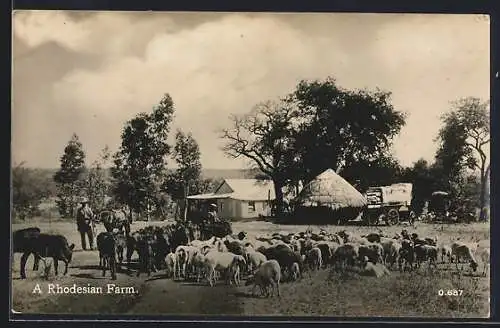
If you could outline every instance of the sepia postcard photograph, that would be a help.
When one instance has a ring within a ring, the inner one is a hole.
[[[299,316],[417,318],[490,318],[490,21],[488,15],[337,13],[283,13],[48,11],[19,10],[12,13],[11,268],[11,312],[18,314],[92,315],[233,316]]]

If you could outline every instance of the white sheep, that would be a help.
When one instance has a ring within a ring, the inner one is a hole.
[[[478,265],[473,253],[472,249],[475,249],[475,247],[470,247],[472,246],[458,241],[456,241],[452,243],[451,248],[451,253],[455,260],[457,271],[458,269],[458,264],[460,260],[460,259],[464,259],[470,263],[470,268],[475,272],[477,269]]]
[[[490,248],[488,247],[484,247],[486,248],[477,248],[477,255],[483,264],[483,270],[482,275],[485,276],[490,263]]]
[[[172,277],[175,275],[176,261],[176,257],[175,253],[171,252],[166,256],[166,272],[168,277]]]
[[[291,267],[290,272],[290,276],[292,280],[293,281],[294,281],[298,280],[301,275],[300,268],[299,264],[296,262],[294,262]]]
[[[360,271],[360,275],[369,276],[374,276],[378,278],[379,278],[385,275],[389,275],[391,274],[389,270],[382,264],[377,263],[377,264],[370,262],[369,261],[368,257],[365,256],[363,259],[363,268],[361,272]]]
[[[452,250],[450,246],[449,245],[441,244],[438,247],[438,254],[440,257],[442,263],[451,263],[452,261]]]
[[[246,265],[246,262],[243,256],[235,254],[228,252],[209,251],[205,256],[205,264],[208,276],[208,280],[211,287],[215,285],[215,277],[216,271],[223,271],[227,274],[228,282],[231,283],[233,278],[236,276],[236,270],[235,266]],[[233,277],[230,276],[234,273]]]
[[[269,260],[262,264],[253,277],[254,278],[247,280],[247,285],[253,281],[254,285],[252,289],[252,295],[255,295],[255,288],[260,287],[261,295],[263,294],[267,297],[274,296],[274,289],[276,289],[278,297],[280,297],[280,291],[281,269],[279,263],[275,260]]]
[[[249,271],[254,271],[258,269],[267,259],[265,255],[260,252],[256,251],[252,251],[254,252],[248,252],[246,253],[247,257],[247,261],[249,269]]]
[[[178,246],[175,252],[175,257],[176,257],[174,273],[174,279],[182,277],[186,277],[186,273],[191,263],[193,256],[198,252],[198,248],[191,246],[186,246],[182,245]]]
[[[381,240],[381,244],[384,250],[384,263],[386,266],[393,267],[397,262],[398,264],[399,255],[399,251],[402,247],[401,242],[400,244],[397,240],[384,238]]]
[[[323,265],[322,258],[321,250],[317,247],[314,247],[306,253],[306,260],[309,265],[310,268],[314,270],[317,269],[319,270],[322,266]]]

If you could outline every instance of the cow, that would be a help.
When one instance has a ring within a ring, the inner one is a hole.
[[[97,245],[99,252],[100,261],[100,265],[102,269],[102,276],[104,277],[106,273],[107,268],[109,267],[111,274],[112,280],[116,280],[116,241],[115,237],[112,232],[101,232],[97,237]]]
[[[58,261],[63,261],[65,264],[65,269],[63,274],[66,275],[68,271],[68,266],[71,261],[75,244],[70,245],[65,237],[61,235],[57,235],[41,233],[34,239],[30,243],[30,247],[25,250],[21,260],[21,278],[25,280],[25,266],[28,256],[32,253],[39,258],[52,257],[54,264],[55,274],[58,275]]]
[[[21,280],[26,278],[25,268],[25,264],[30,254],[33,253],[35,258],[34,260],[33,271],[37,271],[39,263],[39,258],[36,253],[31,251],[35,249],[34,243],[42,231],[37,227],[31,227],[24,229],[18,230],[13,232],[12,244],[13,248],[13,253],[23,253],[21,260],[21,267],[20,271],[21,275]]]

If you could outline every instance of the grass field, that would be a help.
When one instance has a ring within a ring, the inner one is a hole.
[[[41,278],[41,273],[32,271],[32,258],[27,262],[27,280],[19,280],[19,254],[15,254],[12,268],[13,310],[25,313],[119,314],[251,315],[340,316],[354,317],[373,316],[409,317],[478,318],[489,317],[489,271],[486,278],[481,276],[482,262],[474,275],[467,273],[466,268],[459,274],[454,265],[439,264],[439,270],[429,271],[423,268],[419,272],[403,273],[394,270],[391,275],[380,278],[362,277],[353,272],[337,272],[327,269],[305,274],[302,280],[291,283],[283,283],[281,287],[281,298],[266,299],[251,297],[250,292],[251,287],[229,287],[221,283],[214,287],[185,282],[176,282],[166,279],[163,272],[153,273],[150,278],[143,274],[139,277],[124,270],[119,271],[118,279],[112,283],[125,287],[132,286],[138,291],[133,294],[109,294],[53,295],[45,292],[48,283],[64,286],[104,286],[111,281],[109,277],[102,277],[98,268],[99,260],[98,251],[81,251],[79,237],[74,223],[61,221],[49,223],[44,220],[13,225],[13,230],[31,226],[38,226],[45,232],[59,233],[65,235],[70,243],[75,243],[76,250],[67,276],[49,277],[48,281]],[[405,227],[410,233],[415,231],[422,236],[436,236],[446,242],[458,239],[465,241],[478,241],[481,246],[490,247],[489,225],[482,223],[466,225],[438,225],[418,223],[415,228]],[[279,231],[305,231],[309,226],[279,225],[260,221],[256,222],[234,222],[233,227],[234,232],[245,231],[252,235],[266,234]],[[323,229],[333,231],[344,230],[362,233],[376,231],[375,227],[339,226],[310,226],[314,230]],[[462,296],[438,296],[438,290],[463,290]],[[402,226],[379,227],[384,232],[391,235],[402,230]],[[133,223],[132,230],[145,226],[144,222]],[[32,293],[38,283],[44,293]],[[150,224],[161,225],[165,223],[157,222]],[[100,225],[98,231],[104,230]]]

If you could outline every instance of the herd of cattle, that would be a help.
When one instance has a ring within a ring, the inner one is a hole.
[[[100,233],[96,238],[103,277],[109,269],[112,279],[117,279],[117,267],[126,264],[126,270],[130,273],[132,255],[136,252],[139,260],[136,275],[165,270],[168,278],[203,281],[214,287],[219,278],[224,277],[227,284],[240,285],[242,277],[246,277],[246,285],[254,284],[253,293],[258,286],[262,295],[270,296],[279,291],[280,282],[300,279],[304,272],[315,270],[329,266],[337,270],[356,268],[360,274],[379,277],[386,274],[390,274],[390,270],[409,271],[419,269],[423,263],[427,263],[429,269],[436,268],[438,262],[452,264],[467,263],[472,271],[477,271],[479,263],[483,263],[483,276],[489,264],[490,250],[475,243],[467,243],[457,240],[445,245],[435,237],[422,237],[415,233],[411,234],[404,230],[394,236],[388,236],[378,233],[359,235],[344,230],[332,233],[322,230],[317,234],[310,231],[295,233],[276,233],[266,236],[250,236],[244,232],[222,236],[214,236],[202,241],[199,230],[183,224],[172,224],[162,227],[152,225],[131,233],[129,229],[106,227],[108,231]],[[40,228],[28,228],[13,232],[13,251],[23,253],[21,260],[21,278],[25,278],[25,263],[30,254],[35,254],[34,270],[38,270],[39,259],[52,258],[56,276],[59,260],[65,263],[65,275],[72,258],[74,244],[70,245],[64,236],[41,233]]]

